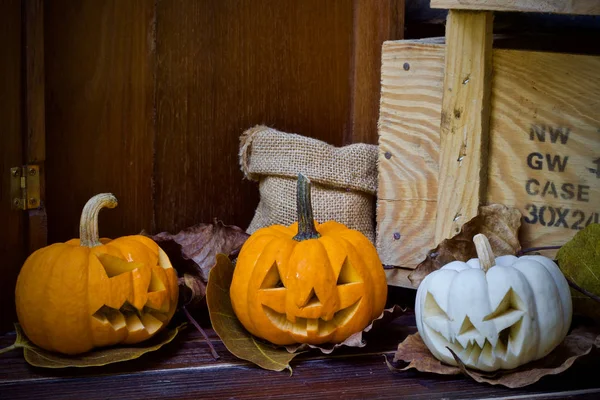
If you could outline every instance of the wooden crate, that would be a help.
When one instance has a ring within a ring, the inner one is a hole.
[[[384,43],[382,59],[382,85],[379,126],[379,183],[377,209],[377,246],[383,264],[399,268],[387,270],[389,283],[396,286],[413,287],[406,277],[440,241],[457,233],[463,224],[476,215],[479,205],[497,203],[518,207],[524,216],[520,237],[523,248],[563,244],[587,224],[599,222],[600,208],[600,57],[583,55],[492,48],[492,13],[454,10],[449,12],[445,41],[392,41]],[[460,1],[460,6],[508,10],[509,1]],[[571,2],[577,13],[598,13],[600,2],[592,1],[583,9],[583,2]],[[455,6],[459,2],[432,0],[432,6]],[[568,12],[547,0],[548,12]],[[522,2],[533,10],[544,11],[532,2]]]

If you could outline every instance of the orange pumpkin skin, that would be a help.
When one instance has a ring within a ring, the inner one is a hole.
[[[320,237],[300,241],[293,239],[299,230],[297,222],[287,227],[278,225],[262,228],[251,235],[242,248],[237,260],[230,291],[230,296],[235,314],[246,329],[254,335],[278,345],[298,343],[317,344],[342,342],[351,335],[362,330],[383,312],[387,296],[387,281],[375,247],[363,234],[334,221],[320,224],[314,220],[314,227]]]
[[[177,275],[167,256],[152,239],[139,235],[131,235],[112,240],[95,238],[94,246],[82,245],[79,239],[54,244],[38,250],[28,257],[19,274],[15,292],[17,315],[24,332],[33,343],[47,350],[67,354],[79,354],[98,347],[120,344],[138,343],[151,337],[167,325],[177,308],[178,294]],[[82,226],[90,221],[85,221],[82,214]]]

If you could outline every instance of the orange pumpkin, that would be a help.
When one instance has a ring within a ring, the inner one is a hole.
[[[279,345],[298,343],[316,344],[341,342],[351,335],[362,330],[383,312],[387,295],[387,284],[381,261],[372,243],[361,233],[334,221],[330,221],[320,224],[313,219],[310,194],[310,180],[299,174],[297,196],[298,222],[288,226],[276,225],[260,229],[250,236],[242,248],[237,261],[230,290],[230,296],[235,314],[246,329],[254,335]]]
[[[68,354],[79,354],[100,346],[137,343],[152,337],[169,323],[177,307],[178,296],[177,275],[167,256],[154,241],[147,237],[139,235],[126,236],[114,240],[106,239],[98,240],[98,213],[103,207],[114,208],[118,204],[113,194],[99,194],[90,199],[83,209],[80,225],[80,238],[50,245],[34,252],[25,262],[18,277],[15,295],[18,319],[26,335],[33,343],[47,350]]]

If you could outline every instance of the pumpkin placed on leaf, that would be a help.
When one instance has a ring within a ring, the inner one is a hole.
[[[511,369],[546,356],[563,341],[569,330],[572,317],[572,305],[568,283],[558,267],[551,259],[541,256],[501,256],[495,259],[487,238],[481,234],[474,236],[478,257],[467,262],[454,261],[431,273],[422,281],[417,290],[415,312],[418,330],[425,344],[436,358],[448,364],[458,365],[448,348],[454,352],[465,366],[482,371],[494,371],[500,369]]]
[[[310,180],[299,174],[297,199],[298,221],[288,227],[279,225],[262,228],[251,235],[242,248],[237,261],[230,290],[231,299],[234,311],[240,321],[251,334],[279,345],[302,343],[311,344],[340,343],[353,334],[362,330],[383,312],[387,295],[387,282],[379,257],[372,243],[361,233],[334,221],[330,221],[320,224],[313,220],[310,192]]]
[[[22,328],[29,339],[38,346],[47,350],[68,354],[79,354],[101,346],[138,343],[151,337],[167,325],[176,310],[178,298],[177,275],[167,256],[153,240],[141,235],[126,236],[114,240],[106,239],[98,240],[98,213],[104,207],[113,208],[118,204],[113,194],[99,194],[90,199],[83,209],[80,225],[80,238],[50,245],[38,250],[28,257],[19,274],[16,289],[16,305],[18,318]]]

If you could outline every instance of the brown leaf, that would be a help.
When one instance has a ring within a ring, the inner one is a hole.
[[[388,363],[390,369],[403,371],[414,368],[422,372],[427,372],[448,375],[453,375],[460,374],[461,370],[457,367],[444,364],[433,356],[421,338],[418,332],[409,336],[399,345],[392,362],[397,363],[401,361],[409,364],[403,368],[392,366]]]
[[[265,369],[276,371],[281,371],[285,369],[291,370],[289,363],[297,354],[290,354],[284,349],[276,347],[255,337],[248,332],[239,321],[235,314],[231,303],[229,290],[233,276],[234,267],[229,258],[222,254],[218,254],[216,266],[210,271],[210,278],[208,282],[206,297],[211,321],[214,329],[228,350],[237,357],[251,362]]]
[[[179,291],[179,295],[180,299],[179,304],[187,306],[191,309],[199,306],[204,298],[206,293],[206,285],[200,277],[185,273],[184,276],[178,279]]]
[[[367,344],[363,339],[363,333],[369,332],[373,329],[378,329],[383,325],[390,322],[406,311],[406,310],[396,304],[392,307],[384,310],[381,315],[370,323],[365,329],[350,336],[341,343],[337,344],[310,345],[308,344],[297,344],[285,346],[286,350],[291,353],[296,353],[310,350],[311,349],[317,349],[326,354],[330,354],[336,349],[343,346],[350,347],[363,347]]]
[[[484,234],[490,242],[495,256],[515,254],[521,249],[518,237],[518,231],[521,225],[521,212],[516,208],[509,207],[499,204],[480,207],[479,214],[463,225],[460,232],[450,239],[445,239],[433,250],[428,253],[426,257],[408,277],[414,287],[417,287],[428,274],[440,268],[451,261],[467,261],[472,258],[476,258],[477,254],[472,239],[478,233]]]
[[[415,368],[419,371],[441,374],[456,374],[461,372],[478,382],[482,382],[514,388],[524,387],[535,383],[545,376],[558,374],[570,368],[575,361],[588,354],[595,348],[600,347],[600,332],[597,328],[582,326],[575,329],[565,338],[563,342],[544,358],[531,362],[512,370],[500,370],[490,374],[466,368],[454,353],[453,354],[460,367],[450,366],[442,363],[434,357],[424,344],[418,333],[409,336],[399,346],[393,361],[395,362],[399,360],[411,363],[406,367],[400,370]]]
[[[17,337],[13,348],[24,348],[24,359],[32,366],[47,368],[86,367],[104,366],[104,365],[136,359],[145,354],[157,350],[166,344],[171,342],[181,330],[184,325],[182,325],[161,331],[150,339],[135,345],[124,345],[104,348],[100,348],[78,355],[70,356],[52,352],[42,349],[35,345],[26,337],[19,324],[15,324],[15,328]]]
[[[169,257],[173,265],[181,274],[187,272],[200,277],[206,282],[211,268],[215,265],[215,257],[219,253],[232,257],[236,256],[249,236],[240,228],[236,226],[224,225],[222,221],[216,219],[211,223],[201,223],[180,231],[176,236],[165,231],[150,237],[160,245]]]

